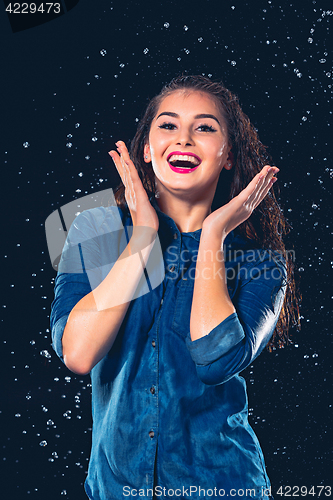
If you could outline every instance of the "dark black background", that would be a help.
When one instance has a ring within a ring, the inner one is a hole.
[[[179,2],[173,0],[150,3],[117,0],[113,2],[80,0],[77,6],[57,19],[29,29],[13,32],[4,10],[0,17],[2,90],[1,173],[1,270],[1,350],[2,386],[0,404],[1,454],[1,496],[10,499],[84,499],[83,483],[86,475],[91,440],[90,377],[75,376],[58,359],[50,344],[49,317],[55,273],[48,257],[44,225],[46,217],[58,207],[91,192],[113,187],[118,183],[118,176],[107,153],[118,139],[129,141],[148,100],[158,92],[163,84],[182,72],[210,75],[221,80],[236,93],[280,169],[279,182],[283,207],[293,228],[288,245],[294,244],[298,272],[303,299],[301,332],[292,331],[293,344],[285,349],[263,354],[244,374],[248,384],[250,417],[263,449],[274,497],[280,485],[303,486],[332,485],[332,440],[331,353],[332,247],[329,237],[331,233],[331,186],[333,174],[330,149],[332,113],[332,64],[330,30],[333,18],[324,1],[295,2],[282,0]]]

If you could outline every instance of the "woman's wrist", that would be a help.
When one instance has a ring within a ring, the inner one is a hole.
[[[207,223],[209,224],[203,224],[202,229],[200,241],[200,244],[202,241],[206,245],[210,245],[215,248],[219,248],[219,249],[223,250],[223,247],[224,241],[227,235],[227,233],[221,229],[217,230],[216,225],[211,224]]]

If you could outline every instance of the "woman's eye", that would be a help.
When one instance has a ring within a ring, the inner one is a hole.
[[[160,125],[159,124],[158,128],[170,130],[172,130],[177,127],[172,123],[164,123]]]
[[[213,127],[205,124],[198,126],[198,129],[200,129],[204,132],[216,132],[216,129]]]
[[[196,128],[201,132],[216,132],[216,130],[213,126],[205,124],[203,124]],[[158,126],[158,128],[163,129],[170,130],[174,130],[178,127],[176,125],[170,122],[165,122]]]

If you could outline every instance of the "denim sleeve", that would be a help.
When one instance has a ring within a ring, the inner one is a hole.
[[[252,264],[249,273],[249,268],[243,268],[240,274],[238,290],[233,300],[236,311],[219,324],[207,335],[194,341],[187,337],[187,345],[196,367],[199,378],[206,384],[213,385],[224,383],[236,374],[245,369],[262,351],[269,341],[273,333],[279,317],[283,303],[286,289],[286,270],[284,262],[281,257],[274,260],[271,257]]]
[[[69,315],[74,306],[85,296],[100,284],[118,258],[120,253],[127,244],[127,237],[120,216],[120,209],[112,206],[107,208],[101,207],[87,210],[78,215],[70,227],[62,253],[55,283],[54,298],[51,308],[51,314],[50,321],[51,325],[52,345],[58,356],[63,362],[62,343],[62,336]]]
[[[64,363],[62,348],[62,336],[69,315],[74,306],[86,295],[92,291],[91,279],[89,279],[86,269],[94,269],[99,270],[98,255],[98,243],[96,237],[100,223],[104,218],[103,212],[96,210],[82,212],[74,221],[69,230],[62,253],[59,265],[58,272],[55,282],[54,297],[51,307],[50,321],[52,341],[52,346],[56,353]]]
[[[59,358],[64,362],[62,348],[62,336],[69,315],[74,306],[86,295],[91,292],[91,287],[86,273],[61,273],[56,276],[54,293],[55,293],[54,299],[52,303],[50,320],[52,340],[52,346]]]

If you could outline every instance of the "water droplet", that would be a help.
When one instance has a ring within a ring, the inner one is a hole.
[[[50,357],[51,359],[51,354],[46,350],[42,350],[41,352],[40,350],[40,355],[41,355],[49,359]]]

